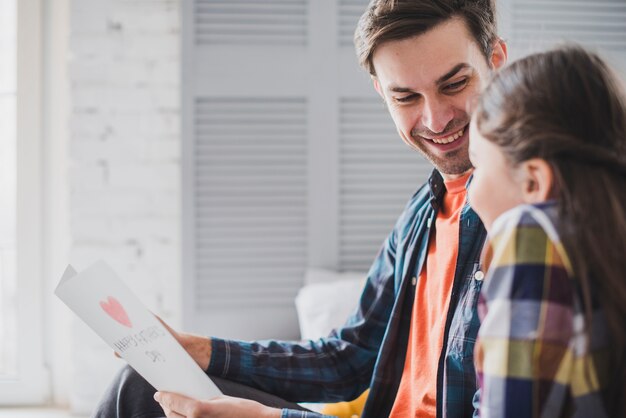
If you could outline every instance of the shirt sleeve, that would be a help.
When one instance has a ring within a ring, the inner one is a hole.
[[[332,416],[319,414],[314,412],[300,411],[286,409],[282,409],[281,418],[338,418],[334,416]]]
[[[248,342],[227,340],[212,338],[212,354],[207,373],[239,382],[295,402],[330,402],[354,399],[369,387],[374,366],[395,299],[394,276],[395,267],[396,233],[395,228],[384,243],[371,268],[357,308],[342,328],[332,331],[327,338],[297,342],[275,341],[264,341]]]
[[[475,351],[477,372],[480,388],[480,417],[523,417],[562,416],[561,408],[568,391],[568,372],[571,368],[572,354],[570,350],[573,333],[574,303],[574,288],[561,245],[552,228],[545,229],[529,211],[515,214],[506,222],[501,223],[490,239],[493,256],[479,302],[483,317]]]

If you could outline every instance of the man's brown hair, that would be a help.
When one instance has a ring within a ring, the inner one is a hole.
[[[462,18],[477,44],[487,60],[490,58],[494,42],[497,38],[496,30],[495,5],[493,0],[372,0],[359,21],[354,38],[355,46],[360,65],[364,67],[371,75],[376,75],[372,59],[375,49],[384,42],[405,39],[423,34],[443,22],[455,17]]]

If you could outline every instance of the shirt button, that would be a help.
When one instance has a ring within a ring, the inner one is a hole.
[[[417,278],[416,277],[412,277],[412,281],[411,281],[413,286],[415,286],[417,281]]]
[[[481,271],[479,270],[474,273],[474,279],[478,281],[482,281],[484,278],[484,273]]]

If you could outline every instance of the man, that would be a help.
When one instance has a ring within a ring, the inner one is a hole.
[[[362,417],[467,417],[474,413],[472,401],[476,391],[473,350],[478,324],[475,306],[482,282],[482,274],[478,262],[485,236],[483,225],[466,203],[465,186],[472,169],[468,156],[469,106],[494,71],[506,62],[506,46],[496,35],[494,6],[490,0],[373,0],[360,21],[354,38],[360,62],[370,72],[374,86],[385,102],[403,141],[429,159],[435,168],[427,184],[423,185],[410,200],[371,267],[358,309],[343,328],[316,342],[239,342],[181,334],[174,334],[207,373],[298,402],[318,402],[354,399],[366,389],[371,389]],[[156,396],[168,417],[290,417],[315,416],[309,412],[274,409],[253,401],[225,397],[210,401],[189,399],[174,394],[160,393]],[[146,411],[130,394],[142,392],[140,399],[155,392],[126,368],[108,394],[96,415],[100,417],[125,416],[158,417],[160,410]]]

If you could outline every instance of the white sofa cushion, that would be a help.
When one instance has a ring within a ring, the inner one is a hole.
[[[366,273],[355,273],[351,272],[341,273],[320,269],[309,269],[306,274],[305,285],[299,292],[295,300],[301,334],[301,339],[316,339],[327,335],[332,329],[341,327],[356,308],[366,277]]]

